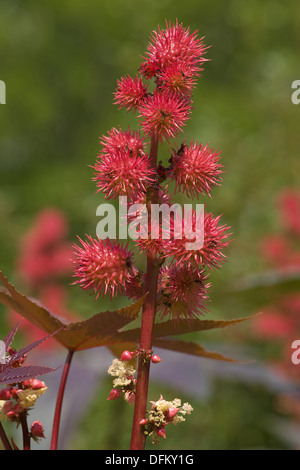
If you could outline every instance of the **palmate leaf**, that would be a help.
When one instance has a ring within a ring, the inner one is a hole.
[[[0,302],[16,310],[27,319],[48,333],[52,333],[60,328],[55,338],[68,349],[73,351],[87,349],[102,346],[107,346],[113,354],[119,356],[124,349],[136,350],[140,337],[140,328],[123,331],[121,329],[137,318],[144,301],[145,296],[130,306],[114,311],[101,312],[86,320],[75,322],[70,322],[52,313],[38,302],[19,293],[0,271],[0,280],[6,289],[0,290]],[[226,361],[237,362],[218,353],[206,351],[203,347],[195,343],[173,339],[167,339],[167,337],[192,332],[209,330],[222,328],[240,323],[249,319],[249,317],[230,320],[205,320],[195,319],[188,322],[181,320],[175,323],[171,320],[159,323],[154,326],[153,339],[153,345],[159,347],[197,356]]]
[[[25,358],[29,351],[35,348],[48,339],[53,334],[51,334],[26,346],[14,353],[9,352],[9,357],[6,357],[0,366],[0,384],[8,384],[23,381],[34,377],[38,375],[43,375],[58,370],[53,368],[37,365],[33,365],[23,366],[21,361],[17,362],[22,358]],[[7,335],[4,340],[7,350],[12,342],[21,322],[18,322]]]
[[[16,361],[20,359],[24,356],[28,354],[28,352],[37,347],[42,343],[44,342],[57,333],[58,332],[54,332],[54,333],[49,335],[30,344],[17,351],[9,357],[8,361],[7,362],[7,366],[9,366]],[[16,326],[18,327],[20,323],[20,321]]]
[[[76,322],[72,322],[55,314],[44,307],[41,303],[18,292],[0,270],[0,279],[5,289],[0,289],[0,302],[16,311],[33,324],[48,333],[52,334],[56,331],[55,339],[68,349],[73,351],[108,345],[118,342],[119,330],[137,318],[144,301],[145,296],[140,299],[131,305],[114,311],[101,312],[86,320]]]
[[[49,367],[37,365],[30,365],[26,366],[23,366],[15,368],[7,367],[4,371],[0,372],[0,384],[9,384],[17,382],[21,382],[27,379],[33,378],[34,377],[44,375],[53,372],[57,370]]]
[[[211,352],[206,350],[200,345],[196,343],[192,342],[183,341],[176,339],[169,339],[162,338],[153,340],[153,345],[161,348],[174,351],[206,358],[236,363],[240,362],[240,361],[226,357],[219,353],[215,352]]]
[[[3,340],[3,343],[4,341],[6,351],[7,351],[13,341],[14,338],[19,326],[21,322],[20,320],[10,331],[7,335]]]
[[[97,314],[90,318],[89,319],[69,324],[61,333],[61,341],[68,349],[75,350],[80,350],[92,348],[100,346],[108,346],[117,342],[119,342],[119,330],[131,322],[136,319],[143,304],[145,296],[133,304],[127,307],[122,308],[115,311],[108,311]]]
[[[155,324],[153,332],[153,338],[158,338],[177,335],[208,330],[224,328],[225,327],[234,325],[242,322],[254,317],[245,317],[243,318],[228,320],[206,320],[194,319],[189,322],[182,320],[175,322],[170,320]],[[139,339],[141,331],[139,327],[135,329],[129,330],[120,333],[119,338],[123,341],[136,341]]]
[[[205,358],[229,362],[236,363],[244,362],[246,361],[241,361],[227,357],[217,352],[208,351],[202,346],[194,342],[183,341],[177,339],[157,338],[153,338],[153,347],[154,346],[164,349]],[[122,351],[126,350],[133,351],[137,348],[137,342],[126,342],[109,346],[113,353],[120,357]]]

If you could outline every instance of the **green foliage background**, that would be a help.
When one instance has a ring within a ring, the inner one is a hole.
[[[184,137],[188,140],[195,139],[221,151],[225,172],[223,186],[214,190],[212,199],[206,200],[208,210],[216,214],[223,213],[223,221],[232,227],[234,241],[227,250],[228,262],[221,270],[213,274],[213,289],[210,315],[224,319],[253,314],[263,309],[264,303],[231,298],[227,301],[219,294],[225,285],[249,274],[258,273],[268,268],[260,256],[260,241],[264,235],[281,231],[276,209],[277,194],[286,187],[299,187],[300,108],[291,103],[291,83],[299,78],[300,4],[293,0],[250,0],[209,1],[205,0],[126,0],[72,0],[41,2],[34,0],[0,0],[0,79],[5,81],[7,89],[7,104],[0,107],[0,267],[11,280],[16,281],[14,266],[20,237],[29,228],[36,213],[47,206],[62,208],[70,222],[70,239],[87,234],[94,235],[97,222],[95,212],[102,200],[100,195],[96,195],[90,165],[94,164],[99,148],[99,137],[113,127],[136,126],[136,118],[112,105],[116,79],[137,71],[151,31],[168,20],[176,19],[205,37],[206,44],[211,45],[207,55],[211,60],[207,64],[195,93],[192,118],[185,127]],[[267,391],[261,390],[254,404],[252,389],[235,383],[231,386],[217,385],[209,405],[198,403],[204,410],[182,428],[161,445],[178,447],[178,438],[185,448],[206,448],[285,447],[269,430],[262,429],[259,417],[270,412]],[[127,446],[127,441],[118,439],[108,442],[103,434],[98,436],[91,418],[103,412],[109,421],[106,390],[101,390],[98,402],[93,403],[89,417],[72,442],[76,448]],[[100,307],[73,286],[71,307],[84,316],[95,313]],[[211,338],[225,343],[236,342],[235,331],[224,330]],[[253,410],[250,429],[242,426],[245,408]],[[168,160],[168,148],[164,146],[159,156]],[[130,419],[123,417],[124,437]],[[256,349],[257,358],[264,356],[265,350]],[[183,139],[180,135],[175,141],[179,145]],[[100,308],[110,308],[104,301]]]

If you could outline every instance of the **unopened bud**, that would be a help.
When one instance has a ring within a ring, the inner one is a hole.
[[[28,379],[23,382],[23,383],[26,388],[31,388],[34,390],[38,390],[42,388],[46,387],[45,383],[37,379]]]
[[[9,389],[5,388],[0,391],[0,400],[7,400],[11,398],[11,393]]]
[[[151,358],[152,363],[156,364],[157,363],[161,362],[162,361],[160,357],[157,355],[153,355]]]
[[[13,411],[8,411],[6,414],[7,418],[12,422],[16,421],[17,417],[17,414]]]
[[[170,407],[168,410],[167,415],[169,419],[173,419],[175,417],[179,410],[179,408],[174,407]]]
[[[132,358],[132,353],[130,351],[126,350],[122,353],[120,360],[123,361],[130,361]]]
[[[117,389],[112,389],[108,398],[106,399],[109,400],[115,400],[120,398],[121,396],[121,391]]]
[[[142,426],[146,425],[148,421],[146,418],[144,418],[140,420],[139,424]]]
[[[33,437],[44,438],[45,438],[44,433],[43,425],[39,422],[41,421],[34,421],[31,426],[31,434]]]
[[[161,427],[157,432],[157,434],[158,436],[163,438],[166,439],[166,432],[164,427]]]
[[[11,356],[16,353],[16,350],[14,348],[10,347],[9,347],[7,351],[10,356]]]
[[[135,401],[135,393],[128,391],[125,394],[124,398],[129,404],[133,404]]]

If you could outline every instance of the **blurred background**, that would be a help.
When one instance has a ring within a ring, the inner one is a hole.
[[[0,0],[0,79],[6,83],[6,104],[0,106],[0,268],[21,292],[37,297],[55,312],[71,318],[86,318],[97,312],[128,304],[126,299],[96,301],[72,284],[72,272],[68,260],[77,236],[96,235],[96,208],[103,200],[92,181],[92,168],[99,150],[99,138],[113,127],[137,129],[137,118],[112,104],[117,78],[137,71],[151,31],[176,19],[205,37],[209,59],[195,92],[192,117],[184,128],[184,138],[197,141],[222,151],[222,162],[225,168],[224,182],[205,203],[208,211],[222,215],[222,221],[231,226],[234,240],[226,252],[229,261],[213,275],[209,318],[229,319],[263,313],[239,326],[186,336],[209,348],[252,363],[235,365],[163,351],[163,363],[153,369],[149,400],[156,400],[162,393],[167,400],[179,397],[192,404],[194,411],[185,424],[167,430],[168,438],[160,444],[159,449],[232,449],[259,448],[294,449],[300,447],[300,367],[291,363],[291,342],[300,338],[300,192],[299,133],[300,107],[291,102],[291,83],[300,78],[299,56],[300,42],[300,5],[293,0],[242,1],[173,0],[101,0],[73,0],[42,2],[35,0]],[[60,446],[75,449],[125,449],[129,448],[132,407],[123,401],[106,402],[112,382],[105,372],[113,359],[108,350],[100,348],[75,356],[65,401]],[[47,449],[53,414],[53,405],[60,375],[58,371],[47,379],[48,391],[37,404],[32,416],[44,421],[47,438],[40,446]],[[38,360],[56,366],[63,362],[65,352],[53,340],[47,348],[38,352]],[[4,336],[17,319],[16,315],[0,305],[0,337]],[[22,344],[40,334],[24,322],[18,339]],[[165,162],[169,157],[169,148],[164,144],[159,157]],[[174,143],[180,145],[183,138],[180,134]]]

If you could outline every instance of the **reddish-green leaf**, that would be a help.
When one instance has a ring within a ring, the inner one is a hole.
[[[224,361],[229,362],[236,362],[234,363],[241,362],[236,360],[226,357],[221,354],[217,352],[211,352],[206,350],[200,345],[196,343],[192,342],[188,342],[175,339],[174,340],[168,339],[155,339],[152,344],[161,348],[175,351],[183,353],[202,357],[212,359]]]
[[[43,330],[51,334],[59,330],[55,337],[60,343],[70,350],[80,350],[117,343],[120,329],[131,322],[136,319],[143,304],[145,296],[129,306],[113,311],[101,312],[86,320],[75,322],[71,322],[55,314],[44,307],[41,303],[18,292],[15,288],[0,271],[0,279],[6,290],[1,289],[0,296],[0,301],[7,306],[14,309],[29,321]]]
[[[153,332],[153,338],[157,338],[177,335],[189,333],[222,328],[240,323],[247,320],[253,317],[244,317],[244,318],[228,320],[205,320],[195,319],[188,322],[181,320],[175,323],[175,322],[171,320],[165,321],[161,323],[155,324]],[[138,341],[140,334],[140,327],[135,329],[129,330],[123,332],[119,335],[119,339],[123,341]]]
[[[19,382],[38,376],[47,374],[53,372],[57,370],[49,367],[36,365],[30,365],[14,368],[8,368],[4,370],[4,371],[0,373],[0,384],[8,384],[12,383]]]
[[[97,314],[90,318],[76,323],[71,323],[62,331],[61,338],[63,342],[69,349],[76,350],[81,350],[101,346],[108,346],[112,344],[120,342],[119,337],[119,329],[136,319],[143,304],[144,297],[133,304],[115,311],[108,311]]]

